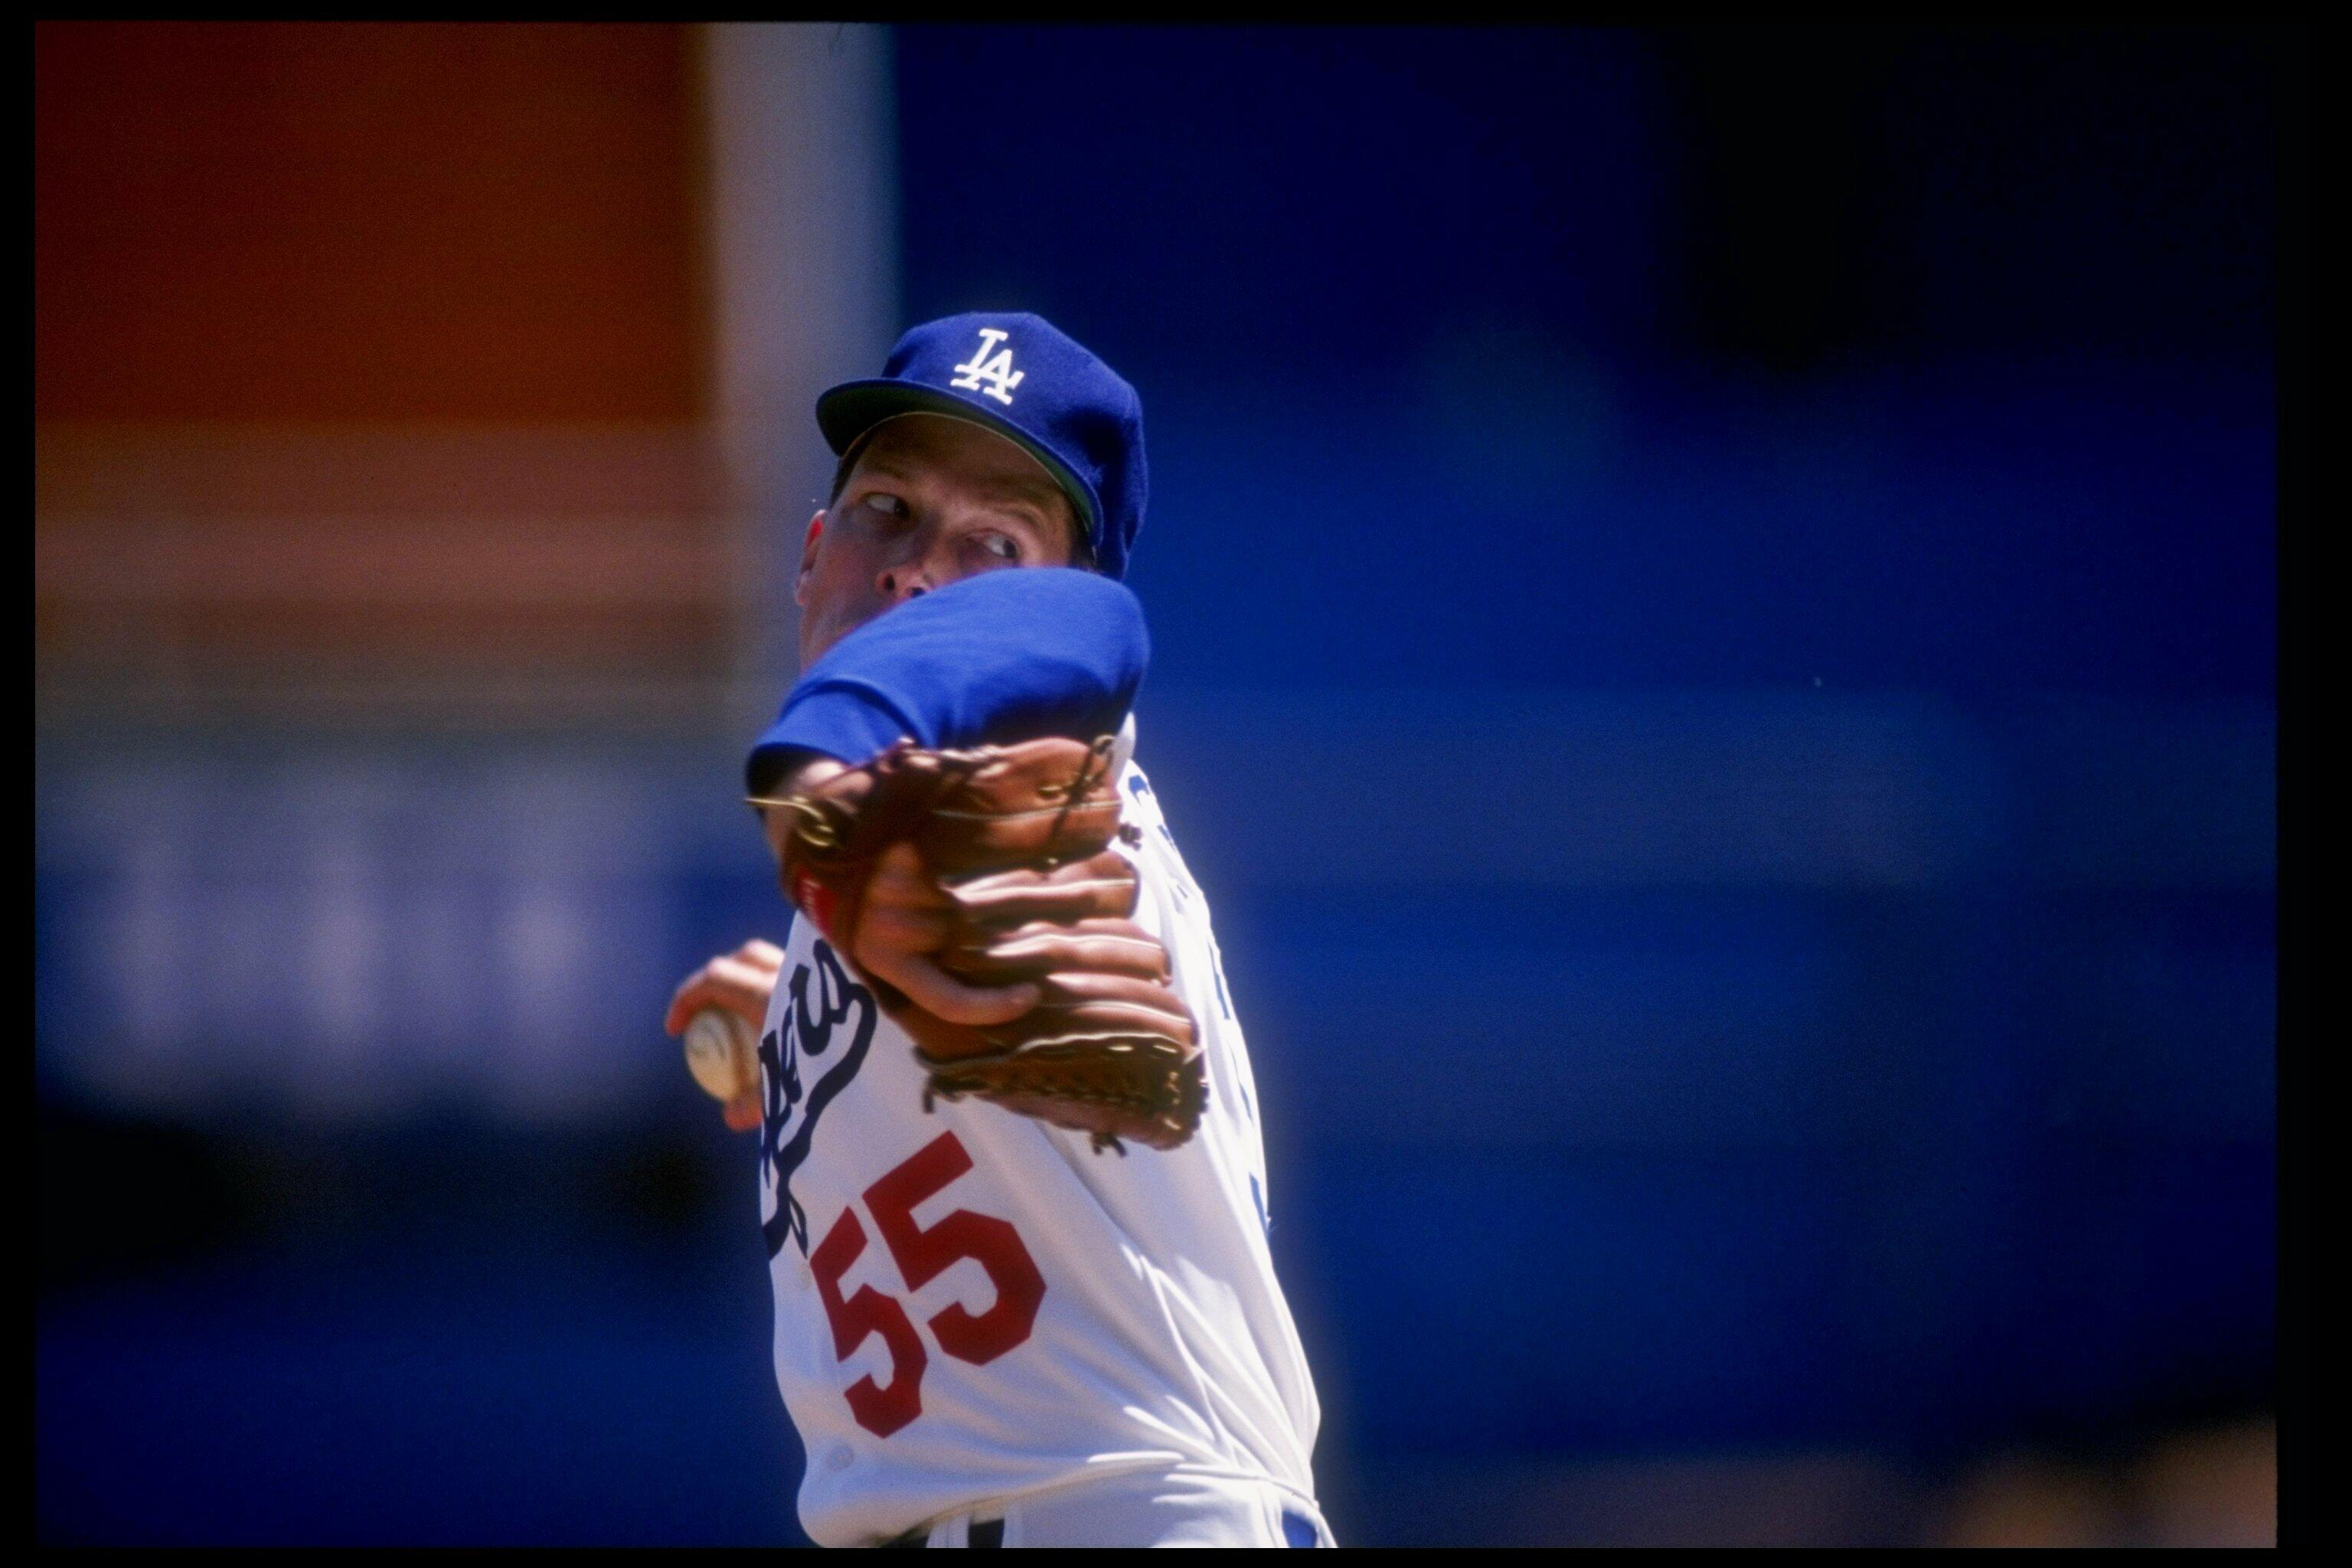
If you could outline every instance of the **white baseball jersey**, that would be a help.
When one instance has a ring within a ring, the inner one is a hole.
[[[1119,772],[1123,822],[1141,833],[1139,847],[1119,846],[1139,873],[1138,922],[1163,942],[1203,1049],[1209,1098],[1199,1131],[1180,1149],[1095,1152],[1087,1137],[973,1100],[923,1108],[924,1074],[908,1039],[807,919],[795,919],[761,1041],[764,1104],[760,1198],[775,1299],[773,1357],[780,1389],[807,1452],[798,1513],[810,1538],[827,1547],[877,1542],[940,1518],[1094,1477],[1145,1472],[1265,1483],[1314,1510],[1309,1461],[1320,1410],[1266,1244],[1265,1158],[1249,1060],[1227,996],[1205,900],[1187,872],[1143,773],[1129,761]]]

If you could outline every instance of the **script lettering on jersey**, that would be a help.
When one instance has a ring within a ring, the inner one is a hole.
[[[1025,372],[1013,370],[1013,351],[1008,347],[989,355],[1009,334],[1002,329],[983,328],[979,331],[982,341],[970,360],[953,367],[959,374],[949,383],[951,387],[978,391],[1008,406],[1013,403],[1012,392],[1025,377]]]
[[[814,1124],[826,1105],[853,1081],[866,1058],[879,1014],[871,991],[853,980],[830,944],[820,938],[814,943],[812,962],[796,964],[787,983],[787,1003],[779,1029],[769,1031],[759,1043],[763,1097],[761,1156],[774,1184],[775,1213],[762,1225],[768,1257],[773,1258],[790,1239],[806,1255],[809,1247],[806,1215],[790,1190],[791,1178],[807,1156]]]

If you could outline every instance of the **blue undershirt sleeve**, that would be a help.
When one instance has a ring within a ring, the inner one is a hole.
[[[793,687],[775,722],[757,739],[747,763],[747,780],[756,792],[764,765],[781,750],[813,751],[856,765],[905,735],[929,748],[1007,743],[1054,734],[1086,739],[1116,731],[1124,720],[1148,665],[1149,645],[1139,602],[1121,584],[1089,572],[1066,568],[1033,568],[982,573],[898,605],[845,636],[814,664]]]

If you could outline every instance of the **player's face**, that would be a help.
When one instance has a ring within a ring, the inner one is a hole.
[[[972,422],[919,413],[887,420],[868,439],[834,505],[811,520],[796,581],[795,600],[802,608],[800,651],[803,668],[850,631],[898,604],[977,573],[1014,567],[1071,564],[1078,529],[1071,503],[1040,463],[1013,443]]]

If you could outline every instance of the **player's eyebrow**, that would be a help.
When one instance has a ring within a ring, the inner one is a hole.
[[[989,488],[1000,494],[1034,504],[1049,518],[1054,514],[1055,500],[1065,499],[1060,489],[1049,481],[1024,475],[1008,476],[989,482]]]
[[[868,455],[861,458],[857,470],[860,476],[877,476],[908,482],[913,477],[887,457],[878,458]]]
[[[1057,515],[1056,501],[1070,509],[1070,527],[1076,530],[1076,510],[1062,489],[1043,474],[1008,473],[977,478],[971,482],[993,499],[1008,500],[1027,504],[1036,511],[1035,522],[1049,532]],[[861,457],[858,470],[859,477],[886,479],[909,484],[917,482],[919,477],[887,455]]]
[[[991,492],[1032,500],[1050,508],[1052,501],[1064,494],[1058,487],[1044,477],[1008,473],[978,479],[974,482]],[[868,456],[861,458],[859,473],[881,476],[910,483],[918,477],[889,456]]]

